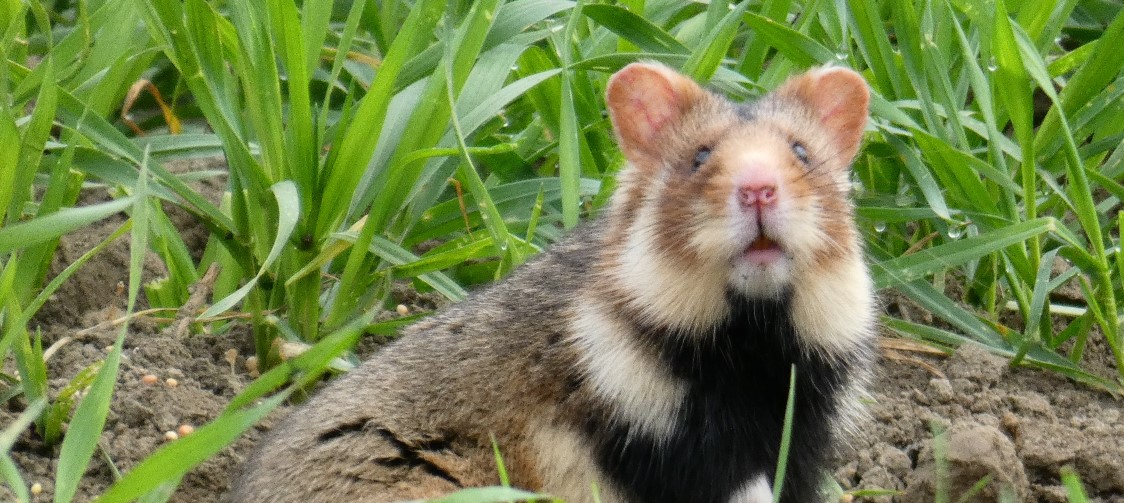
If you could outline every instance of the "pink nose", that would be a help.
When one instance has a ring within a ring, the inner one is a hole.
[[[748,208],[755,206],[761,208],[771,206],[776,202],[776,189],[774,184],[770,183],[751,183],[744,183],[738,190],[738,197],[742,206]]]

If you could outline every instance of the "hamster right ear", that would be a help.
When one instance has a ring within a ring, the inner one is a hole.
[[[620,147],[627,158],[635,163],[644,163],[648,161],[657,161],[661,158],[660,139],[698,101],[705,95],[705,91],[694,81],[661,64],[655,63],[632,63],[611,76],[607,87],[606,100],[612,121],[619,140]]]

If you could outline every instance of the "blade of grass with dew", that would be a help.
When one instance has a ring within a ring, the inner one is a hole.
[[[891,10],[891,19],[897,35],[897,48],[902,57],[904,74],[916,93],[926,131],[937,136],[943,141],[949,141],[949,131],[943,127],[938,115],[935,102],[931,94],[930,82],[924,70],[924,62],[926,58],[922,53],[921,29],[917,12],[918,6],[914,5],[912,0],[902,0],[898,7]]]
[[[929,207],[936,215],[945,220],[951,219],[950,211],[941,186],[934,177],[932,172],[922,161],[916,150],[910,147],[896,135],[886,135],[885,140],[901,157],[904,164]]]
[[[1120,339],[1121,331],[1113,282],[1098,211],[1093,200],[1093,188],[1089,184],[1084,162],[1080,155],[1067,117],[1058,117],[1064,147],[1067,178],[1067,191],[1074,203],[1076,215],[1082,229],[1088,237],[1090,247],[1096,262],[1095,270],[1088,272],[1098,284],[1097,295],[1087,300],[1102,305],[1105,318],[1101,327],[1119,369],[1120,376],[1124,378],[1124,344]],[[1024,35],[1021,39],[1022,61],[1028,61],[1028,72],[1054,104],[1054,109],[1061,109],[1063,101],[1060,95],[1056,93],[1046,71],[1045,63],[1032,48]],[[1124,26],[1118,35],[1124,41]],[[1119,67],[1124,67],[1124,59]]]
[[[1016,138],[1022,149],[1022,162],[1019,168],[1022,182],[1022,199],[1025,215],[1028,220],[1038,217],[1037,204],[1037,176],[1035,168],[1035,156],[1033,132],[1033,102],[1029,84],[1030,80],[1016,42],[1003,0],[997,0],[993,31],[992,52],[998,64],[997,71],[993,73],[993,79],[996,89],[1000,89],[999,98],[1009,116]],[[1038,237],[1033,237],[1027,241],[1030,245],[1029,260],[1031,269],[1038,269],[1037,261],[1041,253],[1041,245]]]
[[[880,289],[891,286],[900,286],[926,276],[1003,249],[1014,244],[1020,243],[1031,237],[1055,230],[1057,223],[1053,218],[1044,217],[1028,221],[1016,223],[1007,227],[923,250],[916,253],[872,264],[872,274],[876,287]]]
[[[522,263],[524,259],[520,247],[514,243],[515,239],[508,230],[502,216],[496,209],[469,154],[456,112],[456,96],[457,92],[451,79],[446,79],[446,96],[449,106],[453,111],[450,116],[462,160],[460,175],[466,182],[475,199],[494,242],[510,268]],[[470,24],[466,24],[467,29],[486,33],[490,28],[494,13],[500,2],[494,2],[489,4],[476,3],[473,10],[477,15]],[[470,59],[457,56],[450,48],[446,49],[445,65],[447,74],[452,75],[457,71],[455,64],[472,64]],[[481,47],[484,41],[480,40]]]

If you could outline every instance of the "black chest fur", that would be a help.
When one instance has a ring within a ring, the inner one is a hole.
[[[640,329],[673,373],[690,385],[679,411],[676,432],[661,443],[643,435],[628,436],[627,426],[599,416],[590,418],[584,430],[596,446],[600,468],[634,501],[647,503],[664,502],[725,503],[745,484],[760,475],[772,485],[782,433],[792,365],[796,366],[796,386],[793,429],[782,502],[817,502],[825,456],[830,452],[836,403],[850,376],[846,362],[825,360],[820,354],[802,349],[790,321],[788,301],[751,301],[731,294],[732,317],[705,341],[655,328]]]

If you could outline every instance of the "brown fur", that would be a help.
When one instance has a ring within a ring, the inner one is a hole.
[[[607,214],[516,271],[511,277],[412,327],[406,334],[297,410],[261,446],[228,499],[238,502],[382,502],[434,497],[459,488],[499,483],[490,440],[494,437],[515,486],[557,492],[573,501],[587,501],[589,483],[600,483],[603,501],[617,501],[615,489],[593,467],[576,433],[591,415],[609,423],[629,408],[599,394],[590,372],[583,370],[582,333],[575,333],[570,323],[597,310],[611,321],[652,320],[652,304],[621,283],[631,253],[650,253],[671,271],[692,271],[691,281],[708,281],[729,267],[730,256],[717,256],[691,242],[710,221],[728,216],[739,152],[754,148],[776,162],[787,196],[815,207],[806,218],[826,236],[797,260],[793,277],[807,278],[859,260],[858,270],[865,272],[848,196],[847,169],[860,140],[868,102],[864,84],[851,72],[817,69],[793,80],[753,108],[755,126],[746,126],[736,107],[662,65],[638,64],[620,71],[610,83],[607,100],[622,149],[632,165],[620,174],[620,186]],[[726,315],[723,306],[688,297],[683,312],[658,313],[660,322],[692,327]],[[825,164],[811,173],[791,152],[791,141],[805,143],[810,157]],[[637,339],[630,341],[636,358],[657,360],[658,343]],[[651,231],[653,250],[629,250],[630,238]],[[693,157],[702,145],[713,149],[710,159],[692,176]],[[701,285],[699,292],[724,292],[724,278],[717,285]],[[846,351],[848,342],[823,345],[823,352]],[[823,92],[823,86],[845,86],[847,93]],[[813,323],[821,323],[815,310],[806,310]],[[637,335],[626,330],[618,335],[623,340]],[[856,296],[870,295],[859,285]]]

